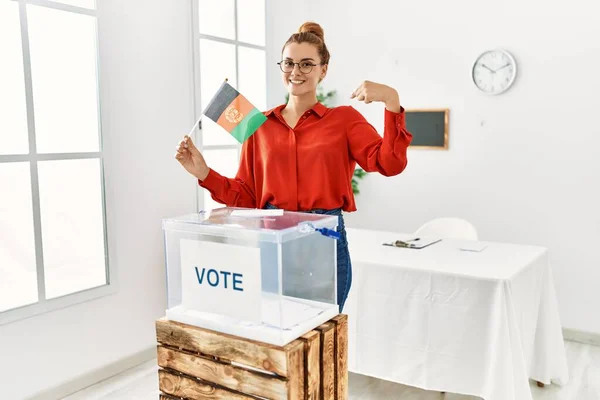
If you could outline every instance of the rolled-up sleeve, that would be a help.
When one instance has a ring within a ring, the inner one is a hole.
[[[361,168],[368,172],[378,172],[385,176],[392,176],[400,174],[407,166],[407,149],[412,140],[412,134],[406,130],[405,113],[403,107],[398,114],[386,109],[384,117],[384,133],[382,137],[372,125],[356,110],[352,107],[348,107],[348,118],[347,133],[350,153]]]

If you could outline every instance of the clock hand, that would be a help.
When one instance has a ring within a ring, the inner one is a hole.
[[[484,64],[481,64],[483,67],[487,69],[493,73],[496,72]]]
[[[495,70],[496,71],[497,71],[506,67],[510,65],[510,63],[508,63],[503,66]]]

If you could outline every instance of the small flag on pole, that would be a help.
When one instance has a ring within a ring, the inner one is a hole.
[[[267,119],[263,113],[255,107],[240,93],[225,81],[221,86],[206,108],[204,114],[223,128],[228,132],[240,143],[246,141]]]

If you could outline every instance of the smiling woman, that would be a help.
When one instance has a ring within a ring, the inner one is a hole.
[[[327,75],[330,53],[325,43],[323,29],[315,22],[306,22],[283,45],[280,67],[282,82],[289,93],[287,103],[265,112],[266,121],[243,145],[240,164],[235,179],[227,178],[210,168],[188,135],[179,143],[176,158],[188,172],[198,178],[199,184],[208,190],[215,201],[230,206],[257,208],[279,208],[287,210],[330,214],[339,216],[338,230],[341,235],[337,248],[338,305],[342,311],[352,280],[351,265],[342,212],[356,211],[352,179],[357,164],[367,172],[378,172],[386,177],[400,174],[407,165],[406,151],[413,137],[406,129],[404,110],[401,106],[397,91],[387,85],[365,81],[349,96],[364,103],[381,102],[385,103],[383,139],[365,118],[351,106],[329,108],[317,100],[317,86]]]
[[[290,95],[299,96],[308,91],[315,89],[317,85],[325,78],[330,58],[330,54],[325,43],[323,29],[317,24],[309,22],[301,26],[298,33],[292,35],[285,44],[282,51],[283,59],[280,63],[278,63],[283,73],[284,85],[288,86],[288,91]],[[294,59],[289,56],[293,54],[302,54],[307,55],[298,62],[294,62]],[[296,64],[298,67],[298,73],[294,72]],[[317,73],[312,73],[314,69]]]

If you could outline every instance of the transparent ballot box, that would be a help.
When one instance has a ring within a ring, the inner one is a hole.
[[[288,343],[337,315],[339,311],[336,290],[336,249],[338,217],[326,215],[278,210],[261,210],[227,207],[163,220],[166,260],[168,301],[166,315],[167,319],[280,346]]]

